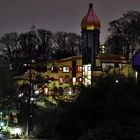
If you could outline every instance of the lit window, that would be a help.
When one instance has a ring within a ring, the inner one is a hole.
[[[82,80],[82,77],[79,77],[79,82],[83,81]]]
[[[77,66],[77,71],[75,72],[82,72],[82,66]]]
[[[83,73],[85,70],[85,66],[83,66]]]
[[[89,71],[91,71],[91,66],[88,66],[87,69]]]
[[[102,53],[105,53],[105,50],[102,50]]]
[[[102,48],[104,49],[105,47],[103,44]]]
[[[65,73],[70,72],[70,68],[68,67],[63,67],[63,72],[67,72]]]

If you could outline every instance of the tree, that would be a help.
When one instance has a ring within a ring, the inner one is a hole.
[[[51,56],[52,54],[52,58],[54,59],[58,59],[65,58],[71,56],[77,55],[79,54],[79,50],[80,38],[79,36],[73,33],[61,32],[56,32],[54,35],[54,42],[52,50],[53,50]]]
[[[51,56],[51,52],[53,43],[53,35],[51,31],[43,29],[38,29],[37,31],[37,35],[39,39],[38,52],[39,57],[38,55],[38,61],[45,61],[49,60]]]
[[[3,35],[0,39],[0,50],[3,56],[5,56],[9,61],[12,70],[16,72],[16,75],[21,75],[27,71],[28,68],[29,70],[30,61],[34,63],[34,69],[40,69],[47,70],[43,68],[44,64],[49,60],[54,59],[59,59],[75,55],[77,55],[81,52],[79,50],[80,42],[80,36],[74,33],[60,32],[54,33],[54,34],[50,31],[49,30],[41,29],[36,30],[34,26],[33,27],[30,31],[23,33],[20,34],[16,33],[7,33]]]
[[[52,42],[52,34],[51,32],[44,29],[39,29],[36,31],[34,27],[31,31],[19,34],[15,33],[7,33],[2,36],[0,40],[0,50],[3,56],[4,56],[8,59],[10,64],[11,64],[13,71],[16,71],[18,75],[19,74],[22,74],[28,69],[30,61],[30,59],[35,62],[38,63],[46,62],[50,57],[51,48]]]
[[[10,65],[11,63],[11,69],[12,67],[13,71],[15,71],[19,72],[23,70],[24,64],[26,64],[27,63],[28,51],[29,50],[27,44],[27,43],[25,44],[26,41],[27,42],[28,35],[26,34],[22,34],[18,35],[17,33],[7,33],[3,35],[0,40],[0,48],[3,56],[7,57],[7,60],[8,58]]]
[[[14,60],[13,61],[14,57],[17,57],[15,56],[19,55],[17,51],[21,48],[20,47],[18,43],[18,34],[16,33],[7,33],[3,35],[0,40],[0,50],[3,56],[7,57],[10,62],[12,63]]]
[[[73,140],[77,139],[78,136],[80,140],[100,139],[98,140],[107,139],[113,140],[116,139],[137,139],[140,135],[139,136],[140,127],[139,123],[140,121],[139,117],[140,115],[139,111],[140,107],[139,98],[140,100],[139,89],[139,85],[135,84],[134,79],[124,77],[124,76],[120,75],[112,74],[114,75],[108,74],[110,75],[103,76],[97,83],[95,87],[87,87],[83,88],[78,98],[74,102],[70,103],[61,103],[59,107],[60,112],[58,116],[57,115],[58,120],[55,129],[56,134],[61,140],[66,139]],[[84,135],[81,137],[79,136]],[[136,131],[133,130],[138,130]]]
[[[110,26],[109,30],[111,33],[111,34],[108,38],[105,44],[109,47],[110,53],[117,54],[126,54],[126,55],[131,57],[138,49],[140,44],[140,13],[136,11],[129,11],[126,13],[122,15],[124,16],[120,18],[110,22],[109,24]]]
[[[0,98],[1,96],[0,101],[0,110],[3,111],[7,108],[13,108],[11,107],[15,108],[16,102],[14,101],[16,97],[17,93],[17,87],[13,78],[13,76],[12,71],[6,68],[1,68],[0,71]]]
[[[79,55],[80,53],[80,36],[74,33],[68,33],[67,40],[67,49],[68,49],[71,56]]]

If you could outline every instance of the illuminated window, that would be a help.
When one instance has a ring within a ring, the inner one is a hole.
[[[63,72],[68,73],[66,72],[70,72],[70,67],[63,67]]]
[[[82,81],[82,77],[80,77],[78,79],[80,83]]]
[[[76,71],[77,72],[82,72],[82,66],[77,66]]]
[[[83,73],[85,70],[85,66],[83,66]]]
[[[106,47],[103,45],[101,45],[100,48],[100,53],[102,54],[106,53]]]
[[[88,66],[87,69],[89,71],[91,71],[91,66]]]

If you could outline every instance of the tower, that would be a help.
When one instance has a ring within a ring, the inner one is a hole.
[[[81,41],[82,49],[82,61],[84,69],[83,72],[83,76],[84,76],[87,75],[88,79],[87,77],[88,84],[92,84],[93,82],[93,77],[92,72],[96,70],[96,55],[98,54],[99,50],[99,42],[100,26],[100,21],[98,17],[94,13],[92,4],[89,4],[89,9],[87,13],[82,20],[81,25],[82,43]],[[87,72],[86,74],[86,69],[88,69]],[[86,80],[84,77],[83,78],[83,80]],[[88,80],[89,78],[90,80],[90,81]],[[90,70],[90,74],[89,72]]]

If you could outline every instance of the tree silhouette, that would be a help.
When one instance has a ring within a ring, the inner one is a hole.
[[[56,32],[54,35],[54,42],[51,55],[53,59],[57,59],[66,58],[66,57],[78,55],[80,53],[79,50],[80,40],[80,36],[77,35],[73,33],[61,32]]]
[[[140,25],[139,27],[140,21],[140,13],[136,11],[128,11],[127,13],[123,14],[124,15],[120,18],[110,22],[109,25],[110,25],[109,30],[111,34],[108,38],[105,44],[109,47],[110,52],[114,54],[125,54],[131,58],[132,55],[138,50],[140,43]]]
[[[7,108],[13,108],[14,110],[16,103],[15,101],[14,101],[16,97],[17,93],[17,87],[13,78],[13,74],[12,71],[7,68],[0,68],[0,98],[1,96],[0,101],[0,110],[3,111]]]
[[[55,128],[56,136],[60,139],[77,140],[81,140],[100,139],[98,140],[107,139],[113,140],[116,139],[132,139],[132,138],[136,140],[140,135],[139,134],[140,128],[139,130],[140,124],[139,126],[140,119],[139,121],[140,112],[139,114],[140,104],[139,102],[140,96],[138,92],[139,90],[139,85],[136,84],[132,78],[127,78],[123,76],[114,74],[112,75],[108,75],[104,76],[97,82],[96,86],[91,88],[87,87],[83,88],[81,92],[79,97],[72,103],[64,103],[60,104],[59,109],[60,111],[58,117],[57,115],[58,120],[56,124],[57,124]],[[138,130],[136,131],[133,130]]]
[[[51,58],[51,53],[53,42],[53,35],[51,31],[43,29],[38,29],[37,32],[37,36],[39,40],[38,50],[37,52],[38,56],[38,60],[36,61],[40,62],[45,61],[45,62]]]

